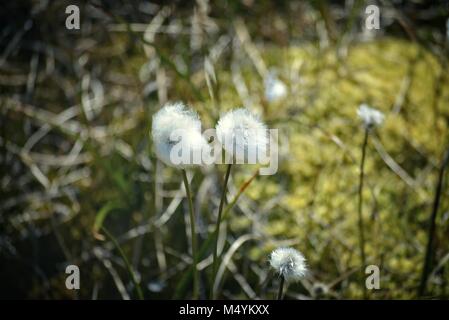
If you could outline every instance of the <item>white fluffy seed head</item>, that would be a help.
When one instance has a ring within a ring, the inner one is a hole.
[[[174,103],[166,103],[157,113],[153,115],[152,128],[151,132],[157,157],[167,165],[177,168],[185,168],[197,164],[192,161],[188,163],[175,163],[172,152],[175,145],[182,144],[182,151],[192,155],[200,155],[203,150],[209,147],[206,140],[201,133],[201,123],[197,113],[180,102]]]
[[[238,108],[230,111],[220,118],[216,126],[216,133],[219,141],[227,153],[234,157],[245,157],[245,155],[250,159],[255,159],[256,161],[260,161],[260,155],[265,155],[266,153],[269,140],[267,127],[260,119],[245,108]]]
[[[384,119],[384,114],[378,110],[373,108],[372,108],[365,104],[361,104],[358,109],[357,114],[362,121],[365,128],[371,129],[371,128],[379,126],[383,123]]]
[[[306,261],[303,255],[298,251],[292,248],[278,248],[273,251],[270,256],[270,264],[273,269],[280,275],[284,277],[285,281],[289,282],[293,282],[297,281],[302,278],[306,274],[307,270]]]
[[[270,71],[266,77],[265,80],[265,96],[267,100],[267,101],[272,102],[280,100],[286,96],[287,94],[287,86],[282,81],[278,79],[276,74],[274,71]]]

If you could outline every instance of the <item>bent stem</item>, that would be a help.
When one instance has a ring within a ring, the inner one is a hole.
[[[418,297],[423,296],[425,293],[428,276],[430,271],[434,254],[434,242],[436,223],[436,218],[438,211],[442,191],[444,176],[445,169],[449,163],[449,149],[448,149],[443,159],[439,172],[435,195],[433,204],[428,233],[428,238],[425,256],[420,285],[418,289]]]
[[[198,262],[196,234],[194,213],[192,199],[189,184],[187,177],[186,171],[182,168],[182,174],[188,200],[189,208],[190,219],[191,233],[191,242],[193,262],[192,268],[193,272],[193,299],[198,299],[199,289],[199,282],[197,266]]]
[[[364,168],[366,153],[366,149],[368,141],[369,131],[368,127],[365,130],[364,141],[362,147],[362,157],[360,167],[360,180],[358,192],[358,217],[359,239],[360,252],[362,263],[362,275],[364,275],[364,270],[366,266],[365,245],[364,226],[363,222],[362,207],[362,199],[364,179]],[[364,299],[367,299],[367,294],[366,287],[364,284],[363,289],[363,295]]]
[[[277,300],[282,300],[283,296],[283,291],[284,283],[285,281],[284,276],[281,275],[280,278],[281,278],[280,281],[278,293]]]
[[[112,242],[118,251],[122,258],[133,283],[134,284],[137,295],[140,300],[144,300],[144,297],[140,286],[137,280],[136,274],[135,273],[125,254],[124,253],[116,239],[108,231],[105,227],[102,226],[101,229]]]
[[[214,294],[213,285],[215,281],[217,270],[218,240],[220,228],[222,217],[222,213],[226,197],[227,184],[229,179],[231,170],[232,164],[228,164],[225,176],[223,189],[222,191],[221,198],[219,206],[218,214],[215,231],[214,232],[214,239],[213,264],[213,269],[211,282],[212,284],[212,288],[210,292],[210,299],[214,299]]]

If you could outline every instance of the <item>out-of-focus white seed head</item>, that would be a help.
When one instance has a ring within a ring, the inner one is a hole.
[[[270,71],[267,75],[265,79],[265,96],[268,102],[274,102],[280,100],[286,96],[287,94],[287,86],[279,79],[274,71]]]
[[[370,107],[369,106],[365,104],[361,104],[358,109],[357,114],[362,121],[365,128],[370,129],[379,126],[383,123],[384,119],[384,114],[378,110]]]

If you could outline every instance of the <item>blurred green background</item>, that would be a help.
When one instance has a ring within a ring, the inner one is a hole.
[[[149,134],[152,116],[166,101],[186,101],[201,115],[204,128],[212,128],[223,111],[244,105],[260,115],[270,128],[280,129],[279,171],[273,176],[257,176],[246,188],[231,211],[219,242],[224,254],[218,297],[226,299],[274,298],[279,278],[269,272],[268,253],[278,246],[291,246],[303,252],[311,272],[302,282],[290,285],[286,299],[360,299],[364,280],[359,274],[357,195],[363,131],[355,110],[364,102],[386,113],[386,122],[369,137],[363,206],[368,263],[380,266],[381,289],[368,292],[371,299],[416,299],[424,260],[430,218],[441,159],[449,146],[448,11],[447,1],[292,1],[278,2],[246,0],[240,1],[153,2],[139,1],[16,1],[5,2],[0,10],[0,266],[0,297],[44,299],[137,299],[129,274],[118,250],[99,228],[103,225],[113,235],[134,268],[146,299],[189,298],[191,293],[188,212],[179,173],[156,160]],[[225,167],[221,165],[191,171],[200,247],[213,231]],[[445,181],[436,222],[431,270],[425,298],[449,298],[449,212],[448,187]],[[255,167],[240,165],[233,168],[228,197],[231,201],[254,174]],[[286,96],[274,102],[266,99],[264,82],[273,69],[289,90]],[[65,266],[76,263],[81,271],[81,290],[70,291],[65,288]],[[211,250],[204,248],[200,266],[203,298],[209,289]],[[366,6],[373,3],[380,7],[380,30],[365,30]],[[65,8],[73,3],[80,7],[80,30],[67,30]]]

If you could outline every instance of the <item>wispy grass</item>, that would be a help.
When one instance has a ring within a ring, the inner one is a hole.
[[[134,285],[138,299],[143,300],[144,296],[135,272],[128,259],[117,241],[109,232],[103,225],[101,229],[104,234],[111,240],[115,247],[118,251],[125,264],[127,270]]]
[[[192,258],[193,260],[192,266],[193,274],[193,299],[198,299],[199,293],[199,278],[197,264],[198,266],[198,255],[197,242],[196,223],[195,214],[193,206],[192,197],[186,171],[183,169],[181,169],[188,202],[190,219],[191,237]]]
[[[224,205],[226,200],[227,186],[231,171],[232,164],[228,164],[226,167],[226,171],[224,179],[223,188],[219,206],[216,225],[214,233],[214,246],[213,255],[212,270],[212,274],[211,283],[215,283],[216,274],[217,270],[218,256],[218,240],[220,231],[220,227],[222,218],[222,213]],[[213,299],[214,297],[214,293],[212,289],[210,293],[210,298]]]

